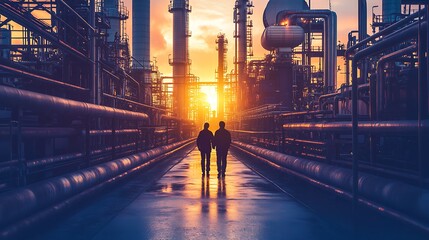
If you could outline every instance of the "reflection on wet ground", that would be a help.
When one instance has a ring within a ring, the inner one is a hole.
[[[318,217],[294,200],[278,190],[271,184],[250,170],[233,156],[229,156],[226,177],[218,180],[215,161],[212,161],[211,166],[212,171],[209,176],[201,176],[200,155],[198,151],[194,150],[183,160],[158,181],[147,191],[142,194],[115,217],[96,234],[95,239],[336,239],[341,237],[326,230]],[[211,158],[215,158],[214,152]]]

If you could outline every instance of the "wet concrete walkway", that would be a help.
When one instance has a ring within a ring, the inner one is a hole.
[[[221,239],[336,239],[339,235],[329,232],[323,222],[316,215],[245,166],[233,156],[229,156],[226,176],[223,180],[217,178],[215,158],[215,153],[212,153],[211,172],[210,176],[201,177],[200,156],[198,150],[194,150],[147,190],[141,194],[100,229],[93,239]]]

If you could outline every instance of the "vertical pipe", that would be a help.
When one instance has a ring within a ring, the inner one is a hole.
[[[358,172],[359,163],[358,162],[358,92],[357,69],[357,63],[354,59],[352,62],[352,157],[353,165],[352,163],[353,179],[352,187],[353,191],[353,204],[355,208],[358,201]]]
[[[90,59],[91,65],[90,69],[91,73],[90,72],[90,77],[91,95],[91,102],[95,104],[97,104],[98,101],[97,96],[97,90],[96,67],[96,41],[95,37],[96,37],[95,31],[89,29],[90,45]],[[94,30],[95,28],[96,18],[95,13],[96,9],[95,8],[95,0],[90,0],[90,19],[89,23]]]

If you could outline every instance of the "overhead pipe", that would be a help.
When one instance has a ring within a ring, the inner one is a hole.
[[[17,23],[29,29],[34,31],[43,36],[49,41],[53,43],[57,44],[69,53],[77,57],[86,62],[89,61],[88,57],[62,40],[59,40],[58,37],[53,34],[49,33],[44,29],[40,23],[35,22],[33,18],[29,18],[21,15],[22,14],[7,3],[3,2],[0,2],[0,13],[5,16],[12,19]]]
[[[365,133],[408,133],[417,132],[418,128],[418,124],[417,121],[407,120],[402,121],[363,121],[359,122],[358,127],[360,132]],[[311,123],[292,123],[284,124],[283,127],[286,131],[307,131],[330,132],[345,132],[350,131],[350,128],[352,128],[352,123],[348,121],[343,122],[333,122]],[[429,120],[422,121],[421,127],[424,131],[429,132]]]
[[[411,22],[417,17],[418,17],[423,14],[423,11],[418,11],[399,21],[370,36],[362,41],[360,41],[356,44],[350,47],[345,51],[346,69],[346,84],[349,85],[350,83],[350,72],[349,61],[351,60],[351,56],[354,51],[361,47],[362,47],[371,42],[373,42],[378,38],[394,32],[400,27],[402,27]]]
[[[52,96],[4,86],[0,86],[0,101],[2,106],[15,107],[19,107],[31,109],[36,109],[40,111],[58,112],[67,115],[71,115],[92,116],[120,119],[137,120],[148,121],[149,117],[148,114],[135,112],[103,106],[56,97]]]
[[[352,128],[352,148],[353,170],[353,190],[354,188],[353,196],[354,200],[358,199],[358,156],[358,127],[359,129],[358,122],[359,118],[358,113],[358,88],[357,73],[358,63],[363,59],[368,56],[376,54],[381,52],[388,48],[391,48],[393,45],[398,44],[405,40],[412,38],[418,33],[419,27],[417,24],[412,24],[414,25],[408,27],[403,30],[399,30],[387,36],[381,41],[374,44],[356,53],[352,61]],[[427,26],[427,22],[426,22],[421,25]]]
[[[288,19],[305,18],[324,18],[324,32],[323,36],[324,56],[324,73],[325,87],[331,87],[335,89],[337,81],[337,73],[336,75],[337,67],[337,48],[336,50],[337,42],[337,16],[335,12],[328,10],[308,10],[304,11],[282,11],[277,14],[277,22],[279,22],[280,18],[287,17]]]
[[[384,103],[383,99],[384,79],[383,77],[384,73],[384,69],[383,67],[385,63],[392,60],[402,56],[406,54],[410,54],[417,50],[417,46],[413,45],[406,48],[393,52],[389,54],[385,55],[378,60],[377,65],[377,70],[376,91],[376,119],[379,120],[380,118],[380,111],[383,107]]]
[[[50,78],[39,75],[34,73],[19,69],[8,64],[5,64],[5,60],[4,62],[0,57],[0,68],[4,71],[10,72],[18,76],[24,77],[27,78],[44,83],[50,84],[58,86],[67,88],[73,90],[84,91],[88,91],[88,89],[82,87],[67,83],[63,82]]]

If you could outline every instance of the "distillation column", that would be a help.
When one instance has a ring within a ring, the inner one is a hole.
[[[133,48],[132,52],[133,58],[133,77],[138,80],[141,85],[141,94],[143,95],[140,100],[147,104],[152,104],[151,83],[151,77],[150,52],[150,0],[133,0],[133,16],[132,20],[133,28],[133,36],[132,40]]]
[[[245,83],[247,79],[247,68],[246,70],[248,47],[248,15],[252,14],[252,9],[250,8],[254,6],[250,0],[236,0],[235,4],[234,13],[234,23],[236,24],[234,37],[235,37],[236,44],[235,68],[237,79],[236,79],[238,86],[238,92],[237,94],[239,107],[243,108],[244,98],[244,91]]]
[[[173,109],[179,118],[187,119],[188,115],[189,101],[187,91],[188,91],[189,71],[190,63],[189,59],[188,40],[190,36],[189,25],[189,13],[191,12],[191,8],[189,4],[189,0],[170,0],[169,12],[173,14],[173,59],[170,59],[170,64],[172,65],[173,69]]]
[[[225,88],[225,84],[224,77],[227,70],[226,58],[228,41],[225,37],[225,34],[219,34],[216,41],[217,45],[218,55],[218,71],[217,69],[218,75],[217,93],[218,105],[218,118],[221,120],[225,120],[225,94],[224,92]]]

